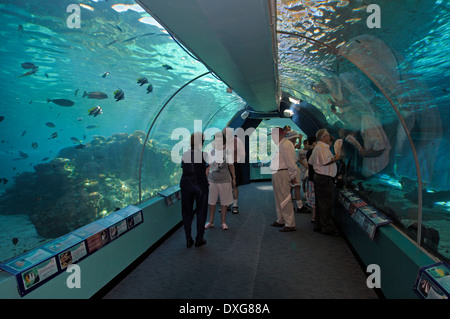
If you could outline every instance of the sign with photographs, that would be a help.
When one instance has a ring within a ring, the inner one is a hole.
[[[112,213],[103,218],[56,239],[22,255],[16,257],[0,265],[0,269],[4,270],[15,276],[17,281],[19,294],[23,296],[60,273],[65,271],[69,265],[80,261],[143,222],[143,214],[141,208],[131,205]]]
[[[179,186],[177,185],[171,187],[159,192],[158,194],[164,197],[166,201],[166,205],[169,206],[173,205],[175,203],[181,199],[181,191]]]
[[[361,228],[369,237],[369,238],[373,240],[375,236],[377,228],[380,226],[391,223],[392,221],[379,211],[373,207],[369,205],[362,199],[354,193],[348,190],[344,190],[339,193],[339,201],[346,209],[350,213],[352,218]]]
[[[439,262],[431,265],[420,268],[418,273],[414,287],[414,290],[418,296],[424,299],[449,299],[450,295],[450,269],[449,265],[443,262]]]

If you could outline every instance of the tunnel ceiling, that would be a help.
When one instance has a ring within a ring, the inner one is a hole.
[[[225,6],[223,2],[201,0],[186,2],[181,0],[158,2],[147,0],[137,0],[139,4],[170,31],[188,48],[192,51],[216,74],[257,111],[272,111],[277,109],[281,91],[314,105],[322,112],[329,124],[340,120],[339,114],[345,110],[330,104],[330,94],[319,94],[310,88],[313,84],[323,81],[333,93],[340,94],[342,89],[332,81],[342,82],[357,99],[351,102],[356,106],[350,112],[382,114],[381,122],[385,124],[398,119],[384,93],[399,105],[401,112],[419,111],[425,108],[432,108],[448,98],[445,85],[441,82],[430,89],[423,85],[422,79],[433,84],[437,78],[443,78],[448,82],[444,69],[449,67],[445,51],[437,47],[445,38],[446,18],[449,14],[448,5],[439,1],[416,0],[412,1],[365,0],[355,1],[300,1],[282,0],[276,1],[276,9],[271,11],[272,1],[227,1]],[[380,28],[370,28],[367,22],[373,11],[367,11],[369,4],[378,4],[380,11]],[[277,31],[275,48],[272,44],[274,27]],[[372,99],[370,107],[366,107],[367,95]],[[270,16],[276,14],[276,25]],[[291,33],[303,36],[299,38]]]
[[[276,110],[278,104],[276,55],[273,50],[273,39],[275,35],[271,27],[271,10],[269,1],[252,0],[240,1],[242,0],[216,1],[205,0],[187,1],[182,0],[164,1],[136,0],[140,5],[157,20],[187,48],[193,52],[200,60],[248,103],[256,109],[266,111]]]

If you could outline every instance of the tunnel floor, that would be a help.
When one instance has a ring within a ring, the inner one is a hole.
[[[268,182],[256,182],[240,187],[239,206],[240,214],[227,213],[227,223],[230,230],[224,231],[220,226],[220,215],[216,212],[215,227],[206,230],[205,237],[207,244],[203,246],[187,248],[183,226],[178,229],[129,274],[102,297],[106,299],[288,299],[374,299],[378,298],[377,294],[366,286],[366,275],[342,236],[328,236],[314,232],[310,214],[295,214],[297,231],[283,233],[270,225],[276,218],[275,207],[272,184]]]

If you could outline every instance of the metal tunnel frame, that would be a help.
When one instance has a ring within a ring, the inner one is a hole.
[[[143,202],[142,201],[141,196],[142,198],[141,189],[141,182],[142,164],[145,147],[149,137],[152,129],[158,118],[164,109],[171,100],[183,89],[191,83],[200,78],[208,74],[209,74],[213,73],[210,71],[208,71],[192,79],[179,88],[176,92],[172,94],[160,108],[158,112],[152,121],[143,144],[141,151],[139,166],[139,203]]]
[[[318,44],[329,49],[336,54],[346,59],[354,65],[361,71],[373,82],[388,101],[392,107],[396,114],[405,132],[409,142],[412,151],[415,164],[416,171],[418,179],[418,218],[417,243],[420,247],[421,239],[422,217],[422,180],[419,162],[417,152],[414,145],[413,141],[408,128],[397,107],[392,100],[388,95],[380,84],[369,72],[359,65],[349,57],[347,55],[340,52],[335,48],[331,46],[320,41],[314,39],[307,36],[296,33],[284,31],[277,31],[277,33],[282,34],[288,35],[305,39],[308,41]]]

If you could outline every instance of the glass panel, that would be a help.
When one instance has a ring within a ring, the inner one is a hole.
[[[187,142],[184,147],[189,147],[189,137],[194,131],[203,131],[207,128],[211,130],[215,128],[222,130],[233,115],[246,104],[234,93],[227,93],[227,86],[212,75],[208,74],[196,80],[178,92],[166,106],[156,121],[150,135],[148,144],[146,148],[150,149],[157,144],[164,156],[158,157],[152,156],[144,157],[142,164],[142,185],[143,192],[142,199],[145,200],[148,196],[148,190],[157,189],[164,189],[172,185],[178,184],[182,174],[180,163],[183,152],[183,141]],[[205,147],[210,141],[205,140]]]
[[[68,8],[69,3],[62,1],[15,0],[0,3],[0,33],[3,39],[9,39],[1,46],[2,62],[0,77],[3,84],[0,106],[0,128],[1,132],[0,161],[0,262],[102,217],[119,208],[139,202],[139,185],[138,172],[142,147],[148,130],[159,109],[174,92],[191,79],[208,70],[179,46],[163,28],[133,1],[93,1]],[[153,197],[157,191],[175,181],[170,157],[160,135],[151,138],[156,141],[146,148],[145,159],[154,162],[162,161],[167,164],[167,171],[161,170],[161,166],[146,175],[145,198]],[[211,81],[191,93],[208,92],[208,103],[213,109],[204,109],[204,121],[224,102],[214,91],[224,89]],[[231,106],[220,115],[220,119],[232,116],[234,110]],[[185,101],[177,114],[189,113],[190,105]],[[196,101],[194,109],[200,105],[196,102],[207,99],[204,95]],[[167,132],[158,128],[157,132]]]
[[[278,31],[296,33],[309,39],[279,33],[280,75],[283,89],[293,95],[314,105],[322,111],[331,126],[340,123],[344,128],[356,131],[357,148],[347,145],[353,178],[352,184],[370,199],[371,203],[393,218],[396,222],[413,240],[417,240],[418,214],[422,211],[423,216],[420,243],[431,252],[448,261],[450,257],[449,234],[450,211],[449,206],[450,195],[448,174],[449,118],[448,106],[450,101],[447,88],[450,82],[448,74],[449,62],[447,55],[450,45],[448,35],[450,10],[448,1],[368,1],[283,1],[278,2]],[[370,28],[369,23],[375,18],[367,10],[369,4],[376,2],[381,14],[381,28]],[[377,149],[384,150],[383,154],[372,158],[361,156]],[[419,202],[419,184],[422,180],[422,203]],[[389,149],[388,157],[381,161]],[[420,169],[415,166],[416,160]]]

